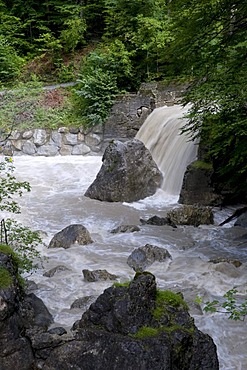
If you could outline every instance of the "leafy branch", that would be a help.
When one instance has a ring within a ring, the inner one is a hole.
[[[0,238],[1,242],[0,251],[5,251],[7,245],[12,249],[16,256],[18,261],[18,267],[20,272],[29,272],[37,267],[34,263],[35,260],[42,260],[40,253],[37,249],[38,245],[43,244],[38,232],[33,231],[29,228],[24,226],[12,219],[9,218],[5,220],[3,218],[1,222]],[[31,189],[30,185],[27,181],[21,182],[17,181],[13,173],[15,168],[14,167],[12,157],[5,157],[0,163],[0,211],[10,212],[16,214],[20,213],[20,207],[14,197],[18,196],[21,197],[24,191],[30,191]]]
[[[225,301],[221,302],[218,300],[209,301],[205,302],[205,305],[203,309],[206,312],[217,313],[215,312],[227,314],[229,319],[236,320],[244,321],[246,316],[247,316],[247,297],[242,300],[240,300],[237,296],[238,290],[234,287],[223,295],[224,300]],[[200,304],[203,303],[203,302],[202,298],[198,296],[195,301]]]

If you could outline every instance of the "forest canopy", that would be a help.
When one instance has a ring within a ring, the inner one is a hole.
[[[116,95],[126,91],[137,91],[142,82],[153,81],[186,81],[189,87],[184,95],[184,103],[192,103],[189,124],[186,129],[199,134],[208,150],[208,161],[212,162],[215,169],[217,183],[223,192],[232,187],[237,195],[246,197],[247,183],[247,16],[247,3],[241,0],[77,0],[46,0],[38,2],[34,0],[0,0],[0,81],[1,85],[12,84],[18,80],[27,81],[34,76],[44,83],[51,80],[63,82],[79,79],[78,96],[82,118],[86,125],[103,124]]]

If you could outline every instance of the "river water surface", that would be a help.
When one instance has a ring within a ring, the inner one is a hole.
[[[216,226],[231,213],[233,209],[215,210],[215,225],[198,227],[182,226],[178,227],[141,225],[140,218],[147,218],[153,215],[164,217],[170,208],[178,206],[176,196],[169,195],[161,189],[153,196],[132,204],[103,202],[90,199],[83,194],[94,179],[101,165],[101,156],[28,157],[24,156],[15,156],[14,161],[16,179],[30,182],[32,190],[20,199],[22,214],[14,217],[34,230],[41,230],[45,243],[48,244],[54,234],[70,224],[81,223],[88,229],[94,242],[85,246],[76,245],[68,249],[49,249],[45,246],[39,246],[42,254],[49,260],[28,278],[37,283],[38,288],[35,292],[44,302],[54,317],[55,324],[70,328],[75,321],[81,317],[82,309],[70,309],[72,303],[78,298],[98,295],[111,285],[112,281],[100,282],[85,282],[82,273],[82,269],[104,269],[118,276],[118,280],[122,282],[133,278],[134,272],[126,263],[128,257],[133,250],[148,243],[168,249],[173,259],[163,263],[154,263],[148,270],[156,276],[158,287],[183,292],[185,299],[190,302],[191,312],[199,329],[212,336],[217,346],[221,370],[247,370],[247,326],[245,322],[229,320],[225,314],[209,314],[204,312],[193,302],[198,294],[204,301],[220,297],[233,286],[237,287],[240,298],[246,295],[247,251],[246,239],[242,238],[246,230],[228,225],[222,227]],[[120,225],[134,225],[140,225],[140,232],[113,234],[109,231]],[[213,257],[226,257],[239,260],[244,264],[237,268],[227,262],[216,264],[208,262]],[[44,273],[60,264],[69,269],[56,274],[52,277],[43,277]]]

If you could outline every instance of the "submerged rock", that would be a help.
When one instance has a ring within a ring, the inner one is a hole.
[[[89,308],[90,305],[96,300],[97,296],[83,296],[85,297],[78,298],[71,304],[70,309],[76,309],[78,308],[84,310],[84,311]]]
[[[140,231],[140,227],[136,225],[121,225],[111,230],[111,233],[116,234],[116,233],[120,233],[133,232]]]
[[[160,217],[155,215],[146,220],[142,219],[140,219],[141,224],[146,225],[144,224],[159,226],[168,225],[174,228],[178,228],[177,227],[171,220],[169,217]]]
[[[49,244],[48,248],[63,248],[67,249],[71,247],[73,244],[77,244],[86,245],[94,242],[91,238],[89,231],[83,225],[79,224],[74,224],[66,227],[56,234],[54,236],[51,240]]]
[[[114,274],[110,274],[107,270],[103,270],[99,269],[100,270],[95,270],[91,271],[87,269],[84,269],[83,271],[84,279],[89,282],[101,281],[110,280],[115,280],[119,277],[115,275]]]
[[[135,249],[128,258],[127,263],[128,265],[134,269],[134,271],[144,271],[148,266],[152,265],[155,261],[162,262],[163,262],[169,258],[171,259],[172,258],[170,254],[167,250],[167,249],[152,245],[148,244],[144,245],[146,246],[140,247]]]
[[[48,277],[52,277],[56,274],[61,273],[59,272],[70,271],[70,269],[65,266],[61,265],[59,265],[55,267],[44,273],[43,276]]]
[[[207,224],[206,225],[214,223],[214,219],[213,214],[211,207],[207,207],[196,205],[184,205],[184,206],[177,208],[172,209],[172,210],[167,213],[167,217],[173,222],[178,225],[189,225],[196,226],[196,227],[200,225]]]
[[[45,362],[43,368],[45,370],[89,369],[96,370],[120,370],[124,369],[133,370],[140,369],[145,370],[149,369],[156,370],[210,370],[218,370],[219,368],[215,345],[212,339],[198,330],[188,312],[187,306],[180,295],[169,291],[157,291],[155,277],[149,273],[142,273],[135,276],[134,280],[127,284],[113,286],[105,290],[82,316],[81,320],[74,325],[75,339],[54,349]]]
[[[85,196],[94,199],[111,202],[130,202],[137,201],[146,197],[153,195],[161,184],[162,179],[162,175],[156,164],[153,160],[149,151],[142,142],[136,139],[132,139],[123,143],[119,141],[114,141],[108,145],[102,159],[103,163],[99,172],[94,182],[89,187],[85,193]]]
[[[233,265],[237,268],[241,266],[242,264],[243,263],[238,260],[232,259],[220,257],[216,258],[214,258],[209,260],[209,262],[216,264],[223,263],[228,263]]]

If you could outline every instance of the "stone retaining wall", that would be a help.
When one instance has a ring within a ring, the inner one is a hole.
[[[112,108],[111,114],[104,126],[95,127],[92,131],[82,128],[66,128],[62,127],[57,130],[33,129],[20,132],[14,131],[6,141],[3,134],[1,142],[5,144],[2,151],[6,155],[24,155],[41,156],[102,154],[109,141],[113,139],[126,140],[134,137],[145,120],[154,108],[166,105],[179,104],[182,93],[186,87],[177,86],[175,85],[165,86],[161,83],[150,83],[148,84],[143,84],[137,94],[128,94],[118,97]]]
[[[44,156],[69,155],[84,155],[98,153],[102,152],[103,142],[104,144],[102,128],[100,127],[96,130],[87,132],[80,128],[76,129],[70,128],[70,129],[61,127],[57,130],[34,129],[21,132],[13,132],[4,145],[3,151],[5,155],[21,155]]]

